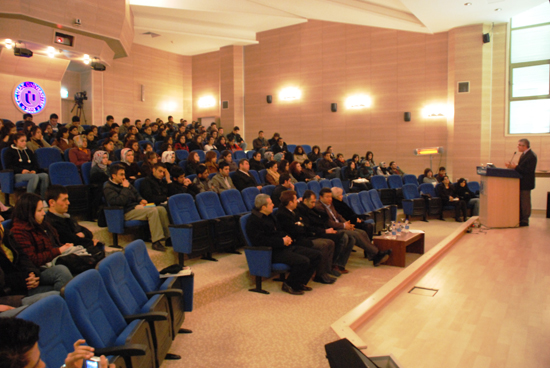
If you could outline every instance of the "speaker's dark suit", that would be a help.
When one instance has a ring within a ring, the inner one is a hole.
[[[515,169],[518,172],[522,175],[522,179],[520,179],[520,225],[528,225],[531,212],[531,190],[535,188],[535,173],[537,162],[537,155],[530,149],[523,153]]]

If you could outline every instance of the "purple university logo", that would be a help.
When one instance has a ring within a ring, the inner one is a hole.
[[[46,104],[46,97],[44,92],[42,88],[37,84],[33,82],[28,81],[20,84],[15,88],[14,95],[14,99],[15,103],[20,110],[27,113],[34,114],[38,113],[43,110]]]

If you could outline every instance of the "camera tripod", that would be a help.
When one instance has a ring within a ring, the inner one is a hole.
[[[76,107],[76,111],[75,116],[78,116],[83,125],[84,124],[88,123],[87,122],[83,108],[83,102],[79,101],[75,101],[75,103],[73,107],[70,112],[71,112],[72,114]]]

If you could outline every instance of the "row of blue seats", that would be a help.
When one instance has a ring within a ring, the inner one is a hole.
[[[66,285],[61,292],[62,296],[49,296],[24,309],[16,317],[37,323],[41,328],[38,342],[41,352],[41,357],[48,367],[58,367],[62,365],[68,353],[73,352],[73,343],[80,339],[85,339],[87,343],[95,348],[95,355],[106,355],[116,367],[141,368],[160,367],[176,335],[181,332],[189,332],[179,329],[184,320],[184,311],[192,311],[193,285],[193,276],[161,278],[149,256],[142,240],[136,240],[127,246],[124,255],[120,252],[108,256],[98,264],[97,269],[87,271],[77,276]]]

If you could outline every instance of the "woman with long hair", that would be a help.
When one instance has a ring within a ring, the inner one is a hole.
[[[186,175],[190,175],[197,174],[197,170],[200,164],[200,160],[199,156],[197,152],[191,152],[188,157],[187,160],[186,168],[185,169],[185,173]]]
[[[134,162],[143,161],[144,157],[144,156],[140,148],[139,143],[137,140],[130,140],[125,144],[125,148],[129,148],[133,151],[134,155]]]
[[[434,185],[436,185],[438,182],[436,178],[434,177],[433,172],[430,168],[426,168],[424,171],[424,174],[423,183],[430,183]]]
[[[53,146],[57,146],[61,151],[63,155],[64,151],[70,148],[73,148],[74,146],[72,139],[70,139],[69,134],[69,132],[67,128],[63,126],[59,128],[57,134],[56,133],[56,138],[52,145]]]
[[[17,258],[26,257],[33,263],[26,263],[24,272],[29,278],[25,280],[28,291],[28,296],[50,291],[60,291],[65,284],[72,279],[72,274],[65,265],[53,265],[49,267],[42,267],[66,250],[72,247],[71,243],[60,247],[51,240],[57,234],[54,228],[44,221],[45,215],[42,198],[34,193],[25,193],[18,199],[12,215],[13,223],[8,242],[16,253],[20,253]]]
[[[278,175],[287,174],[290,176],[291,182],[293,184],[297,183],[297,181],[295,177],[290,173],[290,165],[288,161],[284,159],[283,159],[277,163],[278,168]]]
[[[216,146],[220,152],[227,150],[229,150],[229,148],[227,144],[226,143],[226,139],[224,136],[220,136],[216,144]]]
[[[290,170],[289,168],[290,173],[297,181],[306,182],[307,177],[305,173],[303,172],[302,167],[300,162],[296,161],[295,161],[290,164]]]
[[[320,147],[316,145],[312,147],[312,151],[307,155],[309,160],[314,164],[315,164],[318,159],[322,158],[322,155],[320,151]]]
[[[186,143],[186,138],[185,134],[179,134],[176,138],[176,142],[174,146],[174,150],[184,150],[189,152],[189,150]]]
[[[270,161],[265,165],[267,171],[266,176],[266,180],[268,184],[277,186],[278,184],[279,186],[279,179],[280,175],[278,172],[278,166],[276,161]]]
[[[370,165],[370,167],[372,167],[376,166],[375,162],[373,156],[374,158],[373,152],[371,151],[367,151],[365,155],[365,161],[369,161]]]
[[[152,173],[152,166],[158,162],[158,157],[156,153],[152,151],[149,151],[145,153],[145,159],[141,167],[141,171],[143,175],[143,176],[147,176]]]
[[[455,209],[455,220],[458,222],[462,222],[466,220],[467,216],[467,205],[465,201],[460,199],[456,193],[454,187],[450,182],[449,177],[445,175],[441,184],[436,186],[436,192],[438,196],[442,199],[442,206],[453,206]],[[440,219],[443,219],[443,213],[441,213]],[[463,219],[461,219],[461,214],[463,215]]]
[[[52,146],[43,138],[42,130],[37,126],[33,126],[35,127],[32,127],[29,134],[27,138],[27,146],[30,150],[34,152],[39,148],[48,148]]]
[[[208,170],[208,173],[218,173],[219,169],[217,163],[217,156],[216,152],[212,151],[208,151],[207,153],[206,151],[205,165]]]
[[[295,161],[301,164],[308,158],[307,154],[304,151],[302,146],[301,145],[297,145],[294,151],[294,161]]]

